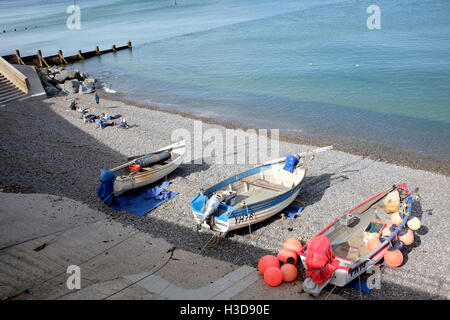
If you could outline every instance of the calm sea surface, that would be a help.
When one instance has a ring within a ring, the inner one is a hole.
[[[76,1],[81,9],[81,30],[69,30],[66,26],[66,7],[74,1],[0,1],[0,33],[0,54],[9,54],[19,49],[22,55],[33,54],[40,48],[45,56],[55,54],[59,48],[68,56],[80,49],[84,51],[124,44],[130,39],[135,48],[88,60],[73,67],[90,73],[130,100],[166,108],[262,128],[280,128],[282,133],[296,137],[328,142],[336,141],[343,145],[362,150],[372,149],[429,157],[450,159],[450,0],[309,0],[305,1],[177,0],[177,6],[170,0],[141,1],[95,0]],[[374,3],[381,9],[381,30],[369,30],[366,25],[369,15],[365,10]]]

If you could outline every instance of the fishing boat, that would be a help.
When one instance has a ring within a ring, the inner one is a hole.
[[[322,234],[327,237],[331,246],[334,264],[332,276],[317,289],[318,293],[329,283],[342,287],[346,285],[383,259],[385,252],[392,241],[405,226],[411,214],[412,202],[412,197],[409,192],[406,184],[400,184],[372,197],[340,216],[316,235],[317,240]],[[306,260],[310,244],[314,238],[311,238],[300,253],[301,261],[307,271],[308,267]],[[369,251],[368,241],[373,237],[381,237],[375,248]],[[392,227],[391,220],[394,210],[401,218],[401,223]],[[383,237],[382,235],[387,227],[390,231]],[[311,251],[310,256],[317,255],[318,252]],[[327,266],[333,262],[327,261]],[[397,200],[392,203],[392,199]],[[322,270],[312,270],[320,272]]]
[[[240,173],[217,184],[196,195],[191,202],[194,218],[198,226],[224,233],[257,223],[267,219],[284,209],[298,196],[307,171],[307,157],[331,149],[331,146],[291,156],[296,156],[298,163],[291,173],[285,169],[288,157],[282,158],[265,163],[245,172]]]
[[[148,185],[163,178],[178,168],[182,161],[186,148],[184,139],[178,142],[157,150],[155,152],[138,157],[109,171],[118,172],[114,181],[113,188],[114,196],[119,196],[127,191]]]

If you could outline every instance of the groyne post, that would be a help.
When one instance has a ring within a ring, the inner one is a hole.
[[[60,50],[59,49],[58,54],[60,61],[61,64],[65,63],[63,64],[68,64],[63,55],[62,50]]]
[[[37,54],[37,55],[40,67],[44,67],[45,66],[49,68],[50,67],[43,57],[40,49],[39,51],[38,49]]]
[[[80,60],[84,61],[84,58],[82,54],[81,50],[78,50],[78,56]]]
[[[17,64],[24,65],[26,64],[22,61],[19,50],[16,49],[15,51],[15,55],[17,62]]]

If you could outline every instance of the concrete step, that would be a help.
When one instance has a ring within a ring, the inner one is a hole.
[[[0,94],[1,94],[5,93],[19,90],[19,89],[11,85],[12,86],[0,86]]]
[[[5,104],[11,101],[20,99],[21,98],[26,96],[23,92],[19,91],[13,94],[8,95],[10,96],[0,97],[0,106]]]

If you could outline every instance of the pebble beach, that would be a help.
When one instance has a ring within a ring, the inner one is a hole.
[[[227,165],[214,163],[214,158],[200,164],[186,162],[166,178],[171,182],[169,189],[179,193],[176,197],[142,217],[107,207],[98,198],[96,192],[99,182],[99,169],[111,168],[126,162],[128,157],[148,153],[172,143],[172,134],[177,128],[193,132],[195,119],[177,114],[136,106],[131,103],[109,99],[104,92],[100,92],[100,104],[96,105],[92,94],[77,94],[40,100],[20,101],[8,104],[0,110],[0,187],[3,192],[41,193],[67,197],[81,202],[123,224],[166,240],[178,248],[239,265],[256,266],[259,258],[265,254],[277,254],[286,238],[297,237],[304,243],[344,212],[394,184],[406,183],[411,191],[419,187],[420,200],[414,200],[412,213],[422,221],[422,228],[416,232],[415,242],[408,249],[404,265],[397,269],[382,268],[381,289],[373,289],[370,295],[362,295],[356,289],[327,286],[324,292],[332,292],[348,299],[450,299],[449,249],[450,205],[450,178],[446,175],[410,168],[336,150],[328,151],[317,155],[308,165],[308,172],[297,200],[305,202],[303,210],[296,219],[283,219],[279,214],[259,224],[233,232],[213,246],[205,246],[212,237],[210,232],[197,233],[189,202],[200,190],[240,172],[253,168],[253,164],[239,164]],[[70,97],[76,97],[78,103],[96,114],[103,113],[126,116],[130,129],[107,128],[94,130],[94,124],[83,124],[79,113],[69,110]],[[280,156],[301,152],[318,147],[281,141],[279,146]],[[226,126],[202,121],[203,130],[214,128],[225,133]],[[236,145],[237,151],[247,145]]]

